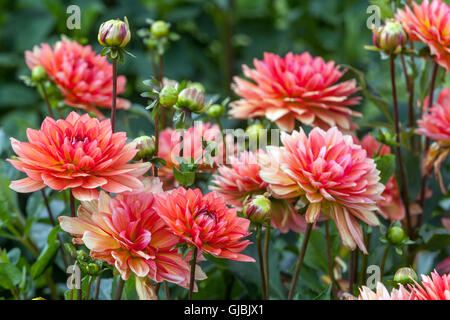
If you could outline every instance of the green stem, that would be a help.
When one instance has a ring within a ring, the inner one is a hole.
[[[54,116],[51,105],[49,101],[47,93],[43,84],[41,82],[40,87],[43,93],[44,99],[46,103],[48,111],[48,113],[50,116],[50,117],[54,118]]]
[[[117,288],[116,291],[115,295],[114,300],[120,300],[122,295],[123,290],[125,281],[120,277],[119,283]]]
[[[192,257],[190,262],[191,266],[190,275],[190,281],[188,297],[189,300],[192,300],[193,293],[194,289],[195,277],[195,272],[197,259],[198,249],[195,245],[192,251]]]
[[[159,129],[160,131],[159,124],[159,120],[160,106],[156,106],[158,109],[155,115],[155,121],[154,119],[155,125],[155,155],[158,156],[159,150]],[[153,166],[154,172],[154,176],[157,177],[158,175],[158,169],[156,165]]]
[[[381,282],[383,277],[385,265],[388,253],[391,246],[391,245],[389,242],[386,246],[383,256],[382,261],[380,267],[380,282]]]
[[[220,118],[215,118],[215,120],[218,126],[221,133],[223,144],[223,160],[225,163],[226,165],[227,157],[227,153],[226,136],[223,127],[220,121]]]
[[[325,222],[326,241],[327,247],[328,265],[329,271],[329,275],[332,286],[332,291],[335,295],[337,286],[336,285],[336,281],[334,275],[334,269],[333,262],[334,260],[332,254],[330,236],[329,227],[329,223],[328,218]]]
[[[112,59],[113,71],[113,87],[112,98],[111,117],[111,124],[112,132],[116,131],[115,130],[116,112],[116,108],[117,88],[117,58]]]
[[[397,96],[395,80],[395,55],[390,55],[390,69],[394,111],[395,129],[397,146],[395,147],[397,164],[398,169],[399,173],[400,183],[400,189],[402,201],[405,209],[408,232],[408,234],[411,238],[413,230],[412,231],[411,217],[409,207],[409,198],[407,185],[405,173],[402,159],[402,155],[400,147],[400,129],[399,124],[400,122],[399,117]]]
[[[98,300],[99,296],[101,280],[101,275],[100,273],[97,277],[96,282],[96,284],[94,292],[94,300]]]
[[[266,301],[266,295],[267,289],[265,277],[264,265],[262,249],[261,240],[261,226],[259,225],[257,226],[256,227],[256,238],[257,244],[258,258],[260,273],[261,280],[262,294],[262,299]]]
[[[75,217],[76,216],[75,209],[75,200],[71,190],[70,191],[70,209],[71,217]]]
[[[265,295],[266,299],[269,299],[270,284],[269,273],[269,251],[270,231],[270,227],[266,227],[265,233],[264,248],[264,267],[265,275],[266,291]]]
[[[166,298],[166,300],[170,300],[170,293],[168,285],[168,282],[166,281],[164,281],[164,287]]]
[[[311,232],[313,224],[312,223],[308,223],[306,229],[303,242],[302,245],[294,274],[292,281],[291,286],[288,297],[288,300],[292,300],[294,295],[296,286],[300,272],[303,261],[305,255]]]
[[[367,273],[366,274],[368,264],[368,260],[369,254],[365,255],[363,255],[361,272],[360,273],[360,283],[359,281],[360,286],[365,285]],[[371,233],[367,232],[366,234],[365,241],[365,245],[368,251],[370,246]]]
[[[403,55],[400,55],[402,65],[404,73],[405,78],[405,82],[408,93],[408,125],[411,129],[415,126],[414,105],[414,84],[413,79],[412,79],[408,76],[407,69],[404,57]],[[411,135],[410,142],[411,148],[413,153],[415,153],[416,148],[415,147],[415,135]]]
[[[90,293],[92,284],[94,279],[95,279],[95,276],[90,276],[90,279],[88,285],[86,294],[85,299],[85,300],[89,300]]]

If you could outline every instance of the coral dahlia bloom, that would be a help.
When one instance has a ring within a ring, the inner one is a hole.
[[[144,186],[138,178],[151,168],[149,163],[141,163],[127,164],[137,153],[135,141],[126,145],[126,133],[122,132],[112,133],[110,119],[100,121],[85,114],[81,116],[75,112],[71,112],[66,119],[55,120],[49,117],[44,120],[40,130],[27,129],[28,142],[21,142],[11,137],[11,145],[17,156],[8,160],[15,168],[27,174],[27,178],[10,182],[10,188],[18,192],[34,192],[47,186],[58,191],[71,189],[74,197],[84,201],[96,199],[99,194],[96,188],[101,188],[109,192],[117,193],[138,191]]]
[[[114,266],[120,272],[122,279],[126,280],[132,272],[141,283],[137,284],[138,292],[142,296],[142,289],[147,277],[156,282],[169,281],[185,287],[189,286],[190,272],[189,261],[180,254],[174,246],[178,243],[178,239],[154,210],[154,194],[162,191],[162,186],[157,178],[145,178],[144,182],[146,186],[143,192],[136,194],[125,194],[112,198],[102,191],[98,200],[82,202],[78,210],[76,218],[64,216],[59,217],[61,228],[74,236],[73,242],[77,244],[85,244],[93,259],[105,261]],[[197,278],[202,279],[206,278],[199,267]]]
[[[75,41],[63,40],[58,42],[52,47],[46,43],[34,47],[33,51],[26,51],[25,54],[27,66],[31,69],[39,65],[45,69],[48,75],[61,91],[65,97],[65,103],[70,106],[83,109],[96,114],[100,118],[104,118],[103,114],[95,107],[111,108],[112,102],[112,90],[113,82],[112,65],[108,63],[106,57],[98,55],[92,50],[91,46],[83,46]],[[120,75],[117,79],[117,94],[125,92],[126,77]],[[117,108],[129,109],[130,103],[128,100],[117,98]]]
[[[269,183],[273,194],[280,197],[289,197],[304,193],[309,204],[305,215],[307,223],[314,223],[321,212],[334,220],[338,228],[344,245],[354,250],[357,244],[362,251],[366,253],[361,230],[358,219],[371,225],[378,225],[379,222],[374,212],[377,208],[376,202],[383,199],[381,195],[385,186],[379,182],[380,178],[373,159],[369,158],[365,150],[359,145],[354,143],[351,135],[343,135],[335,126],[326,132],[319,128],[314,128],[307,136],[302,129],[291,134],[282,133],[281,137],[284,147],[279,148],[280,158],[280,169],[285,175],[278,178],[276,174],[268,175],[263,174],[262,178]]]
[[[232,260],[254,262],[254,259],[241,253],[251,242],[248,240],[243,240],[248,234],[249,220],[237,216],[236,209],[227,207],[223,198],[214,192],[203,195],[200,189],[186,189],[179,187],[171,192],[156,196],[156,210],[160,216],[167,224],[174,234],[178,236],[182,242],[195,246],[199,249],[199,253],[206,252],[218,257]]]
[[[223,163],[223,147],[222,138],[219,127],[215,124],[199,122],[196,122],[195,125],[185,130],[179,130],[168,128],[161,131],[159,138],[159,149],[158,156],[166,161],[167,165],[164,166],[158,171],[161,178],[167,186],[172,186],[175,181],[173,174],[173,167],[179,168],[179,163],[176,157],[182,157],[188,161],[191,157],[195,160],[201,157],[204,152],[202,145],[202,139],[208,142],[214,141],[218,143],[216,155],[212,159],[213,168],[208,164],[205,163],[204,159],[200,160],[200,165],[199,169],[202,171],[212,171],[219,164]]]
[[[423,174],[427,174],[433,166],[435,173],[439,180],[442,191],[445,195],[446,191],[440,170],[440,166],[450,153],[450,88],[444,88],[440,93],[437,101],[418,121],[418,128],[415,132],[419,134],[424,135],[436,142],[431,145],[427,152],[422,165]]]
[[[410,293],[407,289],[400,284],[399,289],[393,289],[390,293],[386,288],[381,282],[377,282],[376,290],[375,292],[363,285],[360,289],[360,295],[358,296],[358,300],[414,300],[414,295]]]
[[[293,131],[296,119],[302,123],[327,129],[332,126],[336,126],[343,130],[349,131],[357,128],[356,124],[352,123],[351,116],[362,116],[348,107],[358,104],[360,97],[349,97],[359,90],[354,79],[338,82],[345,72],[335,65],[334,61],[326,62],[320,57],[312,57],[309,53],[305,52],[299,55],[288,53],[284,58],[271,53],[265,53],[263,60],[254,60],[255,70],[243,65],[243,73],[250,81],[234,77],[233,89],[242,99],[232,102],[230,113],[233,117],[243,119],[259,117],[264,117],[276,123],[282,130]]]
[[[398,8],[396,18],[401,21],[413,41],[420,41],[426,44],[430,49],[431,54],[435,56],[435,61],[448,71],[450,67],[450,6],[444,2],[439,0],[434,0],[430,3],[428,0],[424,0],[420,5],[415,2],[412,3],[413,9],[406,5],[404,10]]]
[[[231,168],[223,165],[218,167],[218,173],[214,177],[214,185],[209,188],[217,192],[225,199],[226,203],[237,208],[238,210],[242,210],[245,201],[247,197],[264,193],[267,191],[268,183],[262,180],[260,176],[261,162],[265,162],[270,161],[270,156],[261,149],[255,152],[244,151],[237,157],[230,157]],[[304,232],[306,225],[303,215],[299,215],[291,200],[277,200],[271,199],[271,224],[281,232],[285,233],[291,230],[298,232]]]
[[[426,275],[421,276],[422,280],[420,284],[415,281],[415,286],[409,285],[409,288],[412,292],[415,297],[415,300],[450,300],[450,274],[446,274],[441,276],[436,272],[432,272],[431,277]]]

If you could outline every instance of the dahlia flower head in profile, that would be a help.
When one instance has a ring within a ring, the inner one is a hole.
[[[177,158],[180,157],[189,160],[191,156],[195,161],[200,158],[205,151],[202,145],[202,138],[207,142],[215,141],[217,144],[216,154],[212,159],[212,168],[203,157],[200,161],[199,170],[205,172],[211,172],[215,170],[218,164],[223,163],[224,149],[221,133],[219,127],[215,124],[199,122],[195,122],[195,125],[186,130],[169,128],[164,129],[160,132],[158,157],[164,159],[167,164],[162,167],[158,172],[165,186],[172,187],[176,184],[173,172],[174,167],[179,168],[180,164]]]
[[[288,52],[284,58],[272,53],[265,53],[263,60],[254,59],[254,70],[244,64],[243,72],[249,81],[235,76],[232,88],[241,99],[231,103],[230,114],[235,118],[243,119],[260,117],[264,117],[274,122],[283,130],[292,131],[295,125],[295,120],[307,125],[319,127],[325,129],[335,126],[344,131],[350,131],[356,129],[357,125],[351,121],[351,116],[361,116],[361,114],[349,108],[359,103],[360,97],[350,96],[360,90],[356,85],[356,79],[338,82],[346,72],[335,65],[334,61],[326,62],[320,57],[312,57],[309,53],[305,52],[299,55]]]
[[[412,1],[412,10],[407,4],[404,9],[398,9],[396,15],[396,19],[402,22],[411,39],[415,41],[419,41],[424,43],[429,47],[430,51],[437,63],[448,71],[450,67],[450,6],[443,1],[439,0],[427,1],[429,0],[423,0],[421,4],[417,4],[416,2]]]
[[[223,198],[216,193],[212,192],[203,195],[200,189],[186,189],[180,187],[171,191],[156,195],[156,205],[155,209],[159,215],[166,223],[174,234],[178,236],[181,243],[185,243],[191,247],[197,247],[199,254],[205,252],[217,257],[238,261],[254,262],[254,259],[241,253],[251,242],[243,239],[249,235],[248,230],[250,221],[237,216],[236,208],[228,208]]]
[[[114,266],[119,272],[123,280],[127,280],[131,272],[137,277],[136,286],[140,298],[147,296],[145,292],[147,277],[156,282],[169,281],[184,287],[189,287],[190,273],[189,257],[183,257],[174,246],[178,244],[178,239],[156,212],[154,206],[155,194],[162,192],[162,185],[158,178],[147,177],[143,181],[145,187],[142,192],[135,194],[121,194],[116,197],[111,197],[101,190],[99,200],[83,201],[78,208],[77,217],[60,216],[59,221],[62,229],[74,236],[73,240],[74,244],[84,244],[90,251],[92,259],[104,261]],[[196,270],[196,279],[201,280],[207,277],[199,267]]]
[[[92,112],[99,118],[104,118],[103,114],[96,107],[111,108],[112,104],[113,73],[112,66],[105,57],[98,55],[89,45],[84,46],[75,41],[64,39],[59,41],[52,47],[46,43],[34,47],[33,51],[25,51],[26,64],[31,70],[37,66],[42,66],[51,80],[55,83],[65,97],[65,103],[70,106]],[[117,81],[117,94],[125,93],[126,78],[123,76],[118,76]],[[127,109],[131,106],[129,101],[121,98],[117,98],[117,109]]]
[[[380,176],[373,159],[367,156],[367,152],[359,145],[354,143],[352,136],[343,134],[334,126],[327,131],[315,127],[307,136],[302,129],[292,132],[292,134],[282,133],[281,138],[284,147],[271,147],[273,152],[267,151],[272,154],[277,154],[279,164],[278,168],[269,168],[263,167],[260,174],[263,180],[269,183],[269,188],[274,196],[283,198],[304,197],[307,207],[305,217],[307,223],[315,223],[321,213],[334,220],[338,228],[343,244],[353,250],[358,246],[363,252],[367,253],[363,239],[362,231],[358,219],[372,226],[380,224],[374,211],[378,211],[377,202],[384,199],[381,195],[384,190],[384,185],[379,182]]]
[[[128,164],[138,151],[135,142],[126,144],[127,138],[125,132],[112,132],[110,119],[100,121],[85,114],[81,116],[75,112],[71,112],[66,119],[55,120],[48,116],[42,123],[40,130],[27,129],[28,142],[21,142],[11,137],[11,145],[17,156],[7,160],[19,171],[26,173],[28,177],[11,182],[10,188],[21,193],[33,192],[42,189],[47,186],[58,191],[70,189],[76,199],[86,201],[98,198],[99,194],[98,188],[114,193],[131,192],[137,192],[143,188],[143,184],[139,178],[150,169],[151,163],[138,163]]]
[[[427,151],[422,164],[422,173],[426,175],[433,166],[435,173],[439,180],[442,191],[445,195],[446,191],[440,170],[441,165],[450,153],[450,88],[444,88],[441,91],[436,102],[423,114],[422,118],[418,120],[418,127],[415,132],[418,134],[423,135],[435,141],[429,148]]]
[[[214,185],[209,188],[221,195],[225,200],[227,204],[233,206],[238,210],[243,210],[243,204],[248,197],[263,194],[267,192],[268,183],[262,180],[259,173],[261,165],[271,160],[269,154],[260,149],[255,152],[247,151],[242,151],[238,157],[231,157],[227,160],[231,163],[231,167],[224,165],[219,166],[213,181]],[[297,212],[292,201],[287,199],[271,199],[271,208],[270,212],[271,218],[271,225],[279,230],[280,232],[285,233],[291,230],[298,232],[304,232],[306,225],[304,217]]]
[[[360,294],[356,300],[414,300],[414,295],[410,292],[401,284],[398,289],[394,288],[390,293],[387,289],[381,282],[377,282],[376,289],[377,290],[373,291],[369,288],[365,286],[360,287]]]

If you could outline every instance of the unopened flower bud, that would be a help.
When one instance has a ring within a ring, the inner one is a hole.
[[[405,235],[405,234],[402,228],[397,226],[392,226],[388,231],[387,237],[390,242],[395,245],[400,244],[401,244],[404,239]]]
[[[243,215],[248,219],[254,223],[258,223],[260,224],[266,222],[270,217],[271,202],[268,198],[262,195],[257,195],[248,200],[243,209]]]
[[[101,45],[107,47],[123,47],[130,41],[131,35],[127,18],[124,17],[125,23],[119,19],[115,19],[109,20],[101,24],[98,35],[98,40]]]
[[[134,158],[135,162],[136,161],[142,160],[147,161],[154,155],[155,149],[155,139],[152,135],[152,137],[146,136],[142,136],[135,139],[134,142],[136,142],[136,147],[138,150]]]
[[[400,23],[396,21],[391,19],[392,20],[387,20],[385,25],[379,27],[373,30],[373,42],[376,47],[382,50],[386,53],[391,54],[396,54],[401,52],[405,45],[408,41],[408,36]]]
[[[226,107],[222,105],[218,104],[214,104],[210,106],[206,112],[208,116],[212,117],[213,118],[218,118],[224,114]]]
[[[42,81],[46,79],[47,75],[45,68],[39,65],[33,68],[31,74],[32,80],[37,81]]]
[[[403,267],[403,268],[398,269],[394,276],[394,281],[401,284],[406,284],[411,283],[411,284],[418,280],[418,277],[415,271],[411,268],[407,267]]]
[[[195,88],[184,88],[178,96],[177,107],[181,109],[186,108],[195,113],[200,113],[204,111],[205,103],[205,97],[203,92]]]
[[[87,267],[88,274],[92,275],[96,275],[99,271],[100,269],[99,265],[98,265],[95,263],[89,263]]]
[[[152,35],[158,38],[161,38],[166,36],[169,34],[170,24],[160,20],[159,21],[155,21],[151,26],[151,31]]]
[[[206,91],[203,85],[199,82],[191,82],[186,86],[189,88],[194,88],[198,90],[204,92],[202,93],[206,92]]]
[[[247,135],[250,140],[258,140],[260,136],[260,131],[265,129],[263,125],[261,124],[254,124],[247,127],[246,132]]]
[[[83,250],[79,249],[81,250],[77,250],[77,260],[82,261],[87,261],[87,257],[88,258],[86,253]]]
[[[164,86],[160,92],[159,97],[160,104],[164,107],[169,108],[173,106],[177,103],[178,97],[178,93],[177,89],[171,86]]]

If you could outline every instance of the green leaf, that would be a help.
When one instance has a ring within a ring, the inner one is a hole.
[[[380,181],[382,184],[386,184],[392,176],[394,174],[396,165],[395,164],[395,156],[392,154],[386,154],[388,155],[379,156],[374,158],[375,163],[377,168],[380,172]]]
[[[47,244],[46,245],[31,268],[31,275],[32,279],[35,279],[41,275],[47,268],[52,262],[56,255],[58,249],[60,245],[60,241],[57,238],[57,233],[61,230],[59,225],[53,228],[50,232],[48,236]]]
[[[331,300],[331,292],[332,284],[330,283],[319,295],[314,298],[314,300]]]
[[[191,186],[195,181],[195,172],[181,172],[178,168],[174,167],[173,166],[173,171],[175,179],[181,184],[186,187]]]
[[[19,284],[21,280],[22,276],[21,272],[18,268],[13,265],[9,263],[0,263],[0,287],[2,287],[6,289],[10,289]]]

